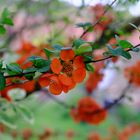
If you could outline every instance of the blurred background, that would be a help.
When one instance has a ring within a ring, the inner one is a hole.
[[[13,114],[10,107],[7,112],[11,119],[5,122],[0,124],[0,140],[79,140],[140,140],[140,80],[138,79],[136,84],[132,83],[130,88],[126,92],[128,93],[123,100],[109,110],[107,117],[104,121],[97,125],[93,125],[82,122],[78,123],[73,120],[70,114],[70,110],[68,106],[76,106],[81,98],[85,96],[90,96],[103,106],[112,102],[121,95],[127,85],[129,80],[126,68],[135,65],[140,59],[140,53],[131,52],[132,56],[132,60],[127,60],[119,56],[116,60],[105,61],[103,67],[93,75],[93,74],[87,72],[87,76],[83,83],[77,85],[76,87],[66,94],[63,93],[57,97],[43,91],[36,91],[19,103],[25,106],[31,113],[26,112],[26,116],[20,116]],[[29,55],[43,55],[42,52],[43,48],[49,48],[56,44],[67,47],[71,46],[73,41],[83,33],[83,29],[77,27],[77,23],[90,23],[94,24],[101,16],[103,19],[92,31],[87,33],[82,39],[93,43],[94,57],[100,58],[102,51],[105,47],[106,44],[110,43],[115,44],[115,34],[117,34],[120,38],[128,40],[131,44],[136,45],[140,43],[140,32],[128,23],[132,23],[138,28],[140,24],[140,0],[117,0],[113,6],[108,11],[104,16],[103,13],[107,6],[112,3],[113,0],[0,0],[0,9],[1,13],[4,8],[8,8],[11,13],[14,24],[12,27],[6,26],[7,31],[6,34],[0,37],[0,56],[4,61],[5,64],[18,61],[19,60],[23,63]],[[24,90],[18,88],[16,92],[27,92]],[[34,47],[36,51],[33,49],[26,50],[26,48]],[[140,66],[138,65],[137,70],[140,74]],[[95,68],[97,66],[93,64]]]

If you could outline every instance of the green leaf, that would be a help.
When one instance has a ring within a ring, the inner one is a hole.
[[[2,69],[3,65],[3,61],[0,61],[0,71]]]
[[[84,56],[84,61],[92,61],[93,59],[93,57],[91,56],[85,55],[84,53],[83,58]]]
[[[22,69],[20,68],[19,64],[15,63],[11,63],[11,64],[6,65],[6,67],[8,74],[12,75],[13,74],[21,74],[22,73]]]
[[[28,67],[30,68],[27,68],[24,70],[23,71],[24,74],[28,73],[32,73],[37,71],[37,68],[32,67]]]
[[[113,49],[111,45],[108,44],[107,46],[110,54],[114,56],[122,56],[126,58],[127,59],[131,59],[131,57],[130,53],[124,50],[122,49],[124,48],[118,47],[114,49]]]
[[[23,118],[24,120],[32,124],[33,124],[34,120],[33,113],[32,114],[31,110],[29,110],[24,104],[24,106],[20,104],[21,105],[17,105],[16,108],[18,112]]]
[[[35,75],[35,73],[28,73],[30,74],[25,74],[24,77],[29,80],[33,80],[33,79]]]
[[[44,48],[45,53],[48,58],[49,60],[51,55],[53,52],[54,54],[54,52],[46,48]]]
[[[140,50],[140,48],[132,48],[132,51],[135,52],[139,52]]]
[[[118,43],[120,40],[119,36],[115,35],[115,38]]]
[[[6,112],[4,112],[0,111],[0,122],[2,123],[8,127],[14,129],[16,128],[16,126],[13,122],[13,118],[12,117],[7,115]]]
[[[86,64],[86,69],[89,71],[94,72],[94,69],[93,65],[89,64]]]
[[[0,34],[5,34],[6,32],[6,30],[4,26],[2,25],[0,25]]]
[[[92,51],[92,47],[90,46],[83,46],[79,47],[79,48],[75,50],[75,52],[77,55],[85,53],[90,52]]]
[[[41,68],[37,69],[37,71],[42,73],[43,72],[48,72],[46,71],[50,70],[50,62],[49,64]]]
[[[3,90],[6,86],[6,80],[3,74],[3,73],[0,72],[0,90]]]
[[[82,45],[86,43],[87,42],[81,39],[76,39],[75,41],[74,39],[73,46],[75,46],[76,49],[80,47]]]
[[[3,24],[5,24],[13,26],[14,24],[11,18],[4,18],[2,21]]]
[[[36,68],[42,68],[48,66],[50,66],[50,60],[45,60],[44,58],[37,56],[32,56],[28,58],[29,62],[30,60]]]
[[[5,8],[2,13],[2,24],[12,25],[11,26],[13,25],[13,22],[11,18],[10,17],[11,15],[8,9],[6,8]]]
[[[84,29],[84,30],[89,29],[90,29],[89,32],[91,29],[92,28],[93,30],[93,26],[92,23],[88,22],[84,23],[77,23],[76,26]]]
[[[132,48],[133,46],[131,43],[125,40],[121,40],[118,42],[119,46],[121,46],[123,49],[128,48]]]
[[[51,46],[56,50],[60,51],[60,50],[64,47],[58,44]]]

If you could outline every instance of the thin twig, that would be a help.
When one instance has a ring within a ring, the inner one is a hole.
[[[113,0],[115,1],[111,1],[113,2],[108,6],[107,7],[104,11],[102,15],[93,25],[94,28],[100,21],[101,21],[103,16],[107,13],[111,6],[112,8],[113,4],[118,0]],[[80,37],[80,38],[84,38],[82,37],[89,31],[90,27],[88,28],[84,31]]]
[[[95,60],[87,61],[84,62],[87,63],[94,63],[102,61],[109,59],[113,57],[117,57],[113,55],[110,55],[110,56],[103,58]],[[140,45],[140,44],[137,45],[132,48],[130,48],[126,51],[128,52],[131,51],[135,48],[138,48]]]

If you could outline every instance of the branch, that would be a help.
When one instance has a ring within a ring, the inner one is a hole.
[[[117,57],[113,55],[110,55],[110,56],[103,58],[95,60],[89,61],[85,61],[85,63],[94,63],[102,61],[109,59],[113,57]],[[140,45],[140,44],[138,44],[132,48],[128,49],[127,52],[131,51],[135,48],[138,48]]]
[[[113,2],[108,6],[107,7],[104,11],[101,17],[93,24],[93,28],[94,27],[102,20],[102,16],[103,16],[107,13],[111,6],[112,8],[113,4],[118,0],[113,0],[115,1],[111,1]],[[81,38],[83,38],[85,34],[89,31],[90,27],[88,28],[84,31],[80,37]]]

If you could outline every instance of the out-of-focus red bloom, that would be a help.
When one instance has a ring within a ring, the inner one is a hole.
[[[91,132],[88,136],[88,140],[101,140],[101,137],[99,133],[95,132]]]
[[[125,75],[128,80],[132,82],[131,83],[135,84],[136,86],[140,86],[140,62],[139,60],[136,64],[130,67],[125,68],[124,72],[125,70]]]
[[[105,30],[106,27],[114,20],[114,16],[111,12],[106,14],[106,15],[103,16],[104,11],[106,7],[105,6],[101,4],[98,4],[92,7],[91,8],[92,13],[93,11],[93,15],[94,19],[93,17],[94,22],[98,20],[100,19],[98,18],[102,18],[103,19],[99,24],[95,26],[95,30]]]
[[[99,111],[100,110],[103,108],[92,98],[90,97],[85,97],[81,99],[80,99],[78,103],[78,106],[75,108],[71,110],[71,115],[73,119],[77,122],[84,122],[94,125],[94,124],[96,125],[105,120],[105,119],[107,115],[107,114],[106,110]],[[99,112],[95,112],[98,110]]]
[[[103,74],[96,70],[94,72],[89,74],[89,77],[87,81],[86,82],[86,86],[85,84],[86,89],[89,94],[92,93],[93,89],[94,91],[98,85],[98,84],[103,78]]]

